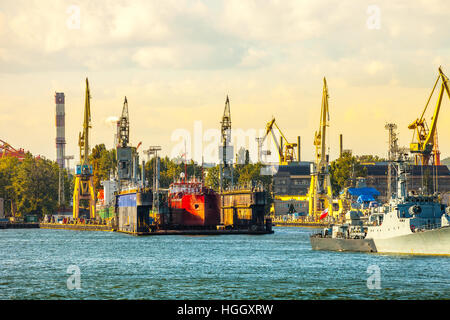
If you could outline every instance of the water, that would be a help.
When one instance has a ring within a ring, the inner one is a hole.
[[[276,234],[259,236],[242,235],[218,236],[169,236],[135,237],[118,233],[36,229],[0,230],[0,299],[447,299],[450,295],[450,257],[393,255],[312,251],[309,242],[310,228],[274,228]],[[67,268],[71,265],[77,265],[81,272],[81,289],[69,290],[67,284],[68,277]],[[380,289],[368,289],[367,279],[372,275],[366,272],[371,264],[380,268]]]

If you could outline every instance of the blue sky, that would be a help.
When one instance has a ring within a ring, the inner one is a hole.
[[[358,154],[386,155],[387,141],[386,122],[397,122],[401,145],[408,145],[413,134],[406,127],[420,114],[437,75],[437,67],[441,64],[445,73],[450,74],[450,1],[434,1],[236,1],[10,1],[0,3],[0,116],[1,138],[14,145],[55,160],[54,91],[66,93],[66,125],[67,153],[78,155],[77,138],[81,127],[84,96],[84,77],[89,77],[91,87],[93,126],[91,141],[112,147],[114,130],[108,119],[120,115],[123,97],[128,97],[131,122],[131,140],[135,144],[142,140],[144,148],[150,145],[161,145],[164,153],[170,155],[179,141],[171,141],[172,132],[183,128],[193,133],[194,121],[202,121],[203,130],[218,128],[226,96],[230,96],[233,128],[261,130],[273,115],[288,138],[302,137],[302,158],[307,160],[313,157],[313,135],[318,126],[322,88],[322,77],[326,76],[330,91],[330,145],[331,159],[337,155],[339,134],[344,134],[344,147]],[[444,138],[450,135],[449,101],[445,96],[438,125],[440,149],[444,157],[450,155],[450,143]],[[79,25],[74,16],[74,7],[79,9]]]

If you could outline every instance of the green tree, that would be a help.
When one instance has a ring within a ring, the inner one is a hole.
[[[5,213],[7,212],[14,213],[15,202],[16,200],[16,195],[13,186],[13,180],[17,172],[18,168],[20,164],[17,158],[8,156],[7,156],[0,159],[0,197],[4,198]]]
[[[12,184],[16,195],[17,210],[20,216],[31,214],[43,215],[54,213],[57,208],[58,188],[58,182],[59,168],[56,162],[44,159],[34,159],[31,154],[28,154],[18,168]]]
[[[107,150],[104,144],[99,144],[94,147],[91,152],[90,157],[90,161],[93,168],[93,174],[94,186],[96,190],[101,189],[101,181],[109,179],[111,173],[115,173],[117,165],[116,154],[115,149]]]
[[[334,196],[339,195],[339,192],[345,188],[351,186],[354,180],[353,179],[357,177],[363,177],[367,176],[367,169],[360,164],[360,161],[357,157],[353,156],[349,153],[344,153],[341,157],[331,162],[330,167],[330,178]]]
[[[356,156],[356,157],[360,163],[368,163],[379,162],[383,162],[387,160],[376,155],[362,155],[360,156]]]

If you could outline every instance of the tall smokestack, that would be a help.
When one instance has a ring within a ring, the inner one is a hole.
[[[65,168],[65,143],[66,145],[65,136],[65,97],[64,93],[60,93],[56,92],[55,94],[56,114],[56,160],[60,168]]]

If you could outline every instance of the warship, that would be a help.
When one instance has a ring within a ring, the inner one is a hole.
[[[347,212],[344,224],[331,225],[320,232],[310,235],[312,250],[352,251],[367,252],[413,254],[434,255],[450,255],[450,208],[441,203],[437,194],[426,195],[422,194],[416,194],[407,190],[407,173],[405,161],[400,159],[396,161],[397,173],[397,192],[391,196],[389,203],[378,208],[374,208],[368,216],[364,216],[360,210],[352,209]]]

